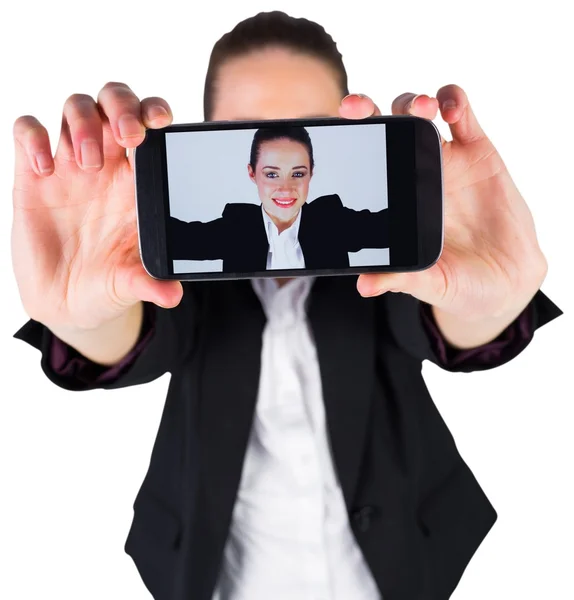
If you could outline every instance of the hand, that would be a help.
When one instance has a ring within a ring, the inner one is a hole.
[[[156,128],[170,125],[172,118],[168,104],[162,98],[148,98],[140,101],[127,85],[109,82],[101,90],[96,101],[88,95],[75,94],[65,102],[59,145],[53,158],[46,129],[33,116],[23,116],[16,120],[14,127],[15,152],[14,217],[12,232],[12,253],[14,270],[25,310],[31,318],[59,329],[95,329],[119,316],[142,299],[168,307],[179,304],[182,294],[181,283],[156,281],[145,272],[139,256],[135,209],[133,165],[133,149],[144,141],[145,127]]]
[[[462,89],[453,84],[440,89],[435,98],[426,95],[402,94],[392,104],[392,114],[408,114],[432,120],[436,117],[439,110],[442,118],[449,126],[453,141],[441,140],[443,157],[445,204],[445,235],[443,252],[438,262],[428,270],[412,273],[367,274],[359,276],[358,289],[363,296],[379,295],[388,291],[408,293],[440,310],[470,321],[519,313],[539,288],[546,274],[546,261],[539,247],[531,213],[511,178],[500,156],[481,128]],[[364,118],[380,113],[372,101],[365,96],[349,96],[343,102],[339,113],[346,118]]]

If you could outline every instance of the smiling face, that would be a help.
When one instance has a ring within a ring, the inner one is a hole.
[[[281,47],[268,47],[226,60],[218,70],[213,89],[213,109],[207,118],[215,121],[288,119],[338,116],[343,93],[336,71],[322,59]],[[265,209],[282,232],[289,223],[289,214],[292,221],[307,198],[309,179],[309,157],[303,144],[287,140],[275,140],[262,143],[256,167],[248,172],[256,184]],[[298,207],[290,206],[283,208],[275,201],[272,189],[277,187],[276,179],[282,180],[285,191],[280,193],[287,198],[294,193],[298,200]],[[262,178],[262,163],[281,168],[282,172]],[[306,175],[299,181],[300,175],[293,176],[293,167],[307,165]],[[263,146],[266,152],[275,148],[275,161],[263,160]],[[287,153],[288,146],[292,157],[286,163],[282,155]],[[286,176],[285,170],[290,170],[290,177]]]
[[[262,120],[337,116],[342,94],[338,79],[332,67],[323,60],[287,49],[271,47],[231,59],[224,63],[219,70],[214,90],[213,120]],[[308,154],[304,144],[286,139],[262,142],[256,167],[249,169],[249,175],[256,184],[264,208],[281,231],[294,221],[301,206],[306,201],[311,174]],[[265,167],[278,167],[273,170]]]
[[[260,145],[256,166],[248,165],[248,172],[251,179],[257,186],[258,194],[264,209],[280,230],[294,222],[301,207],[307,200],[311,175],[311,169],[309,153],[304,144],[290,139],[283,138],[264,142]]]

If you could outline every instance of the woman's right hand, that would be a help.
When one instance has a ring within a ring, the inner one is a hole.
[[[133,162],[133,149],[143,142],[146,128],[159,128],[169,125],[173,119],[167,101],[156,97],[140,101],[126,84],[108,83],[101,90],[96,101],[88,95],[74,94],[65,103],[59,144],[53,158],[47,130],[32,115],[17,118],[14,127],[15,151],[14,208],[12,235],[13,266],[24,308],[31,318],[57,330],[88,331],[112,322],[141,301],[149,301],[165,307],[177,306],[183,295],[180,282],[155,281],[144,270],[139,254],[136,219]]]

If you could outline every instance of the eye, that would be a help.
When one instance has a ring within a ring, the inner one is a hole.
[[[293,177],[296,177],[301,178],[305,176],[305,173],[303,172],[294,172],[293,175]]]
[[[276,178],[278,176],[277,173],[273,172],[269,172],[264,175],[268,178]]]

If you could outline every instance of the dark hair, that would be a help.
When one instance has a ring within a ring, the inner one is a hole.
[[[330,66],[338,77],[343,97],[349,93],[347,74],[341,55],[334,40],[319,24],[303,18],[294,18],[280,11],[260,13],[237,24],[232,30],[221,37],[212,50],[206,77],[204,91],[204,118],[209,121],[213,111],[215,91],[215,85],[220,68],[226,61],[243,56],[251,52],[272,47],[284,48],[322,60]]]
[[[275,128],[262,128],[257,130],[252,141],[250,156],[250,165],[255,172],[256,165],[259,158],[261,145],[265,142],[282,139],[286,139],[301,143],[306,147],[309,157],[311,173],[314,168],[313,146],[309,134],[305,128],[300,126],[287,126]]]

